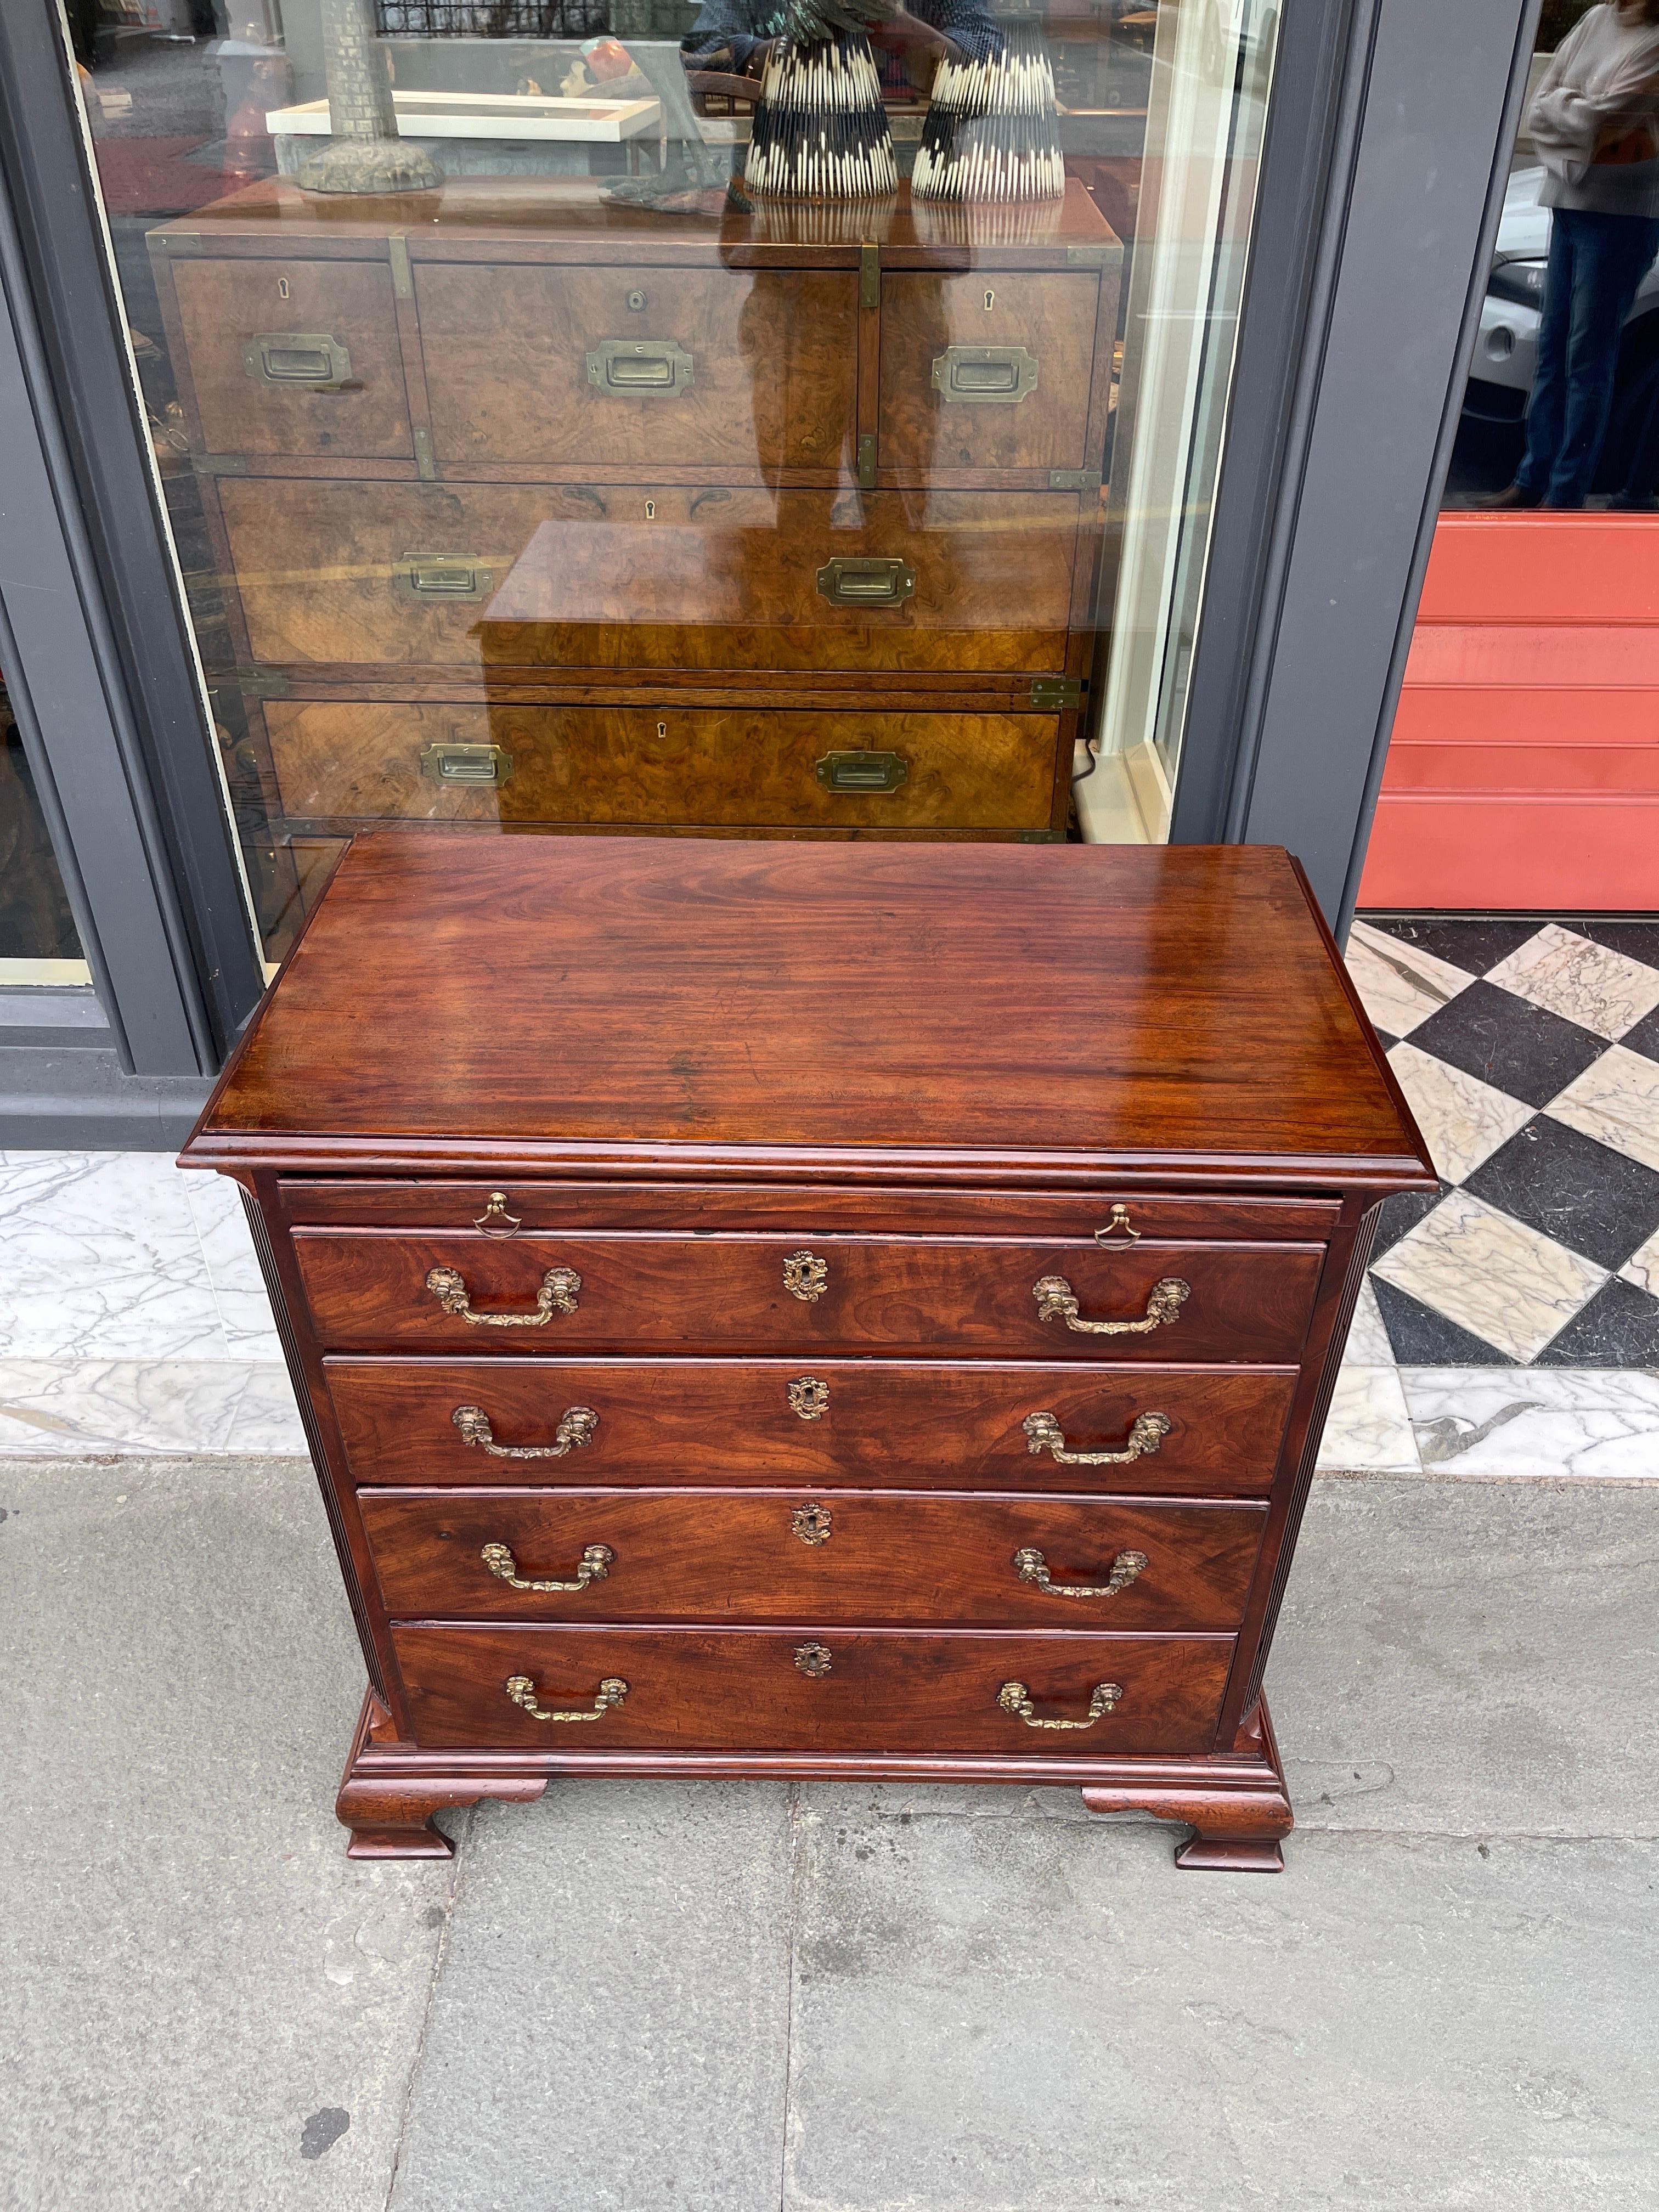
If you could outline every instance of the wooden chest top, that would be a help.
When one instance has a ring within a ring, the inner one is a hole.
[[[190,1165],[431,1171],[471,1165],[537,1171],[1032,1185],[1142,1169],[1206,1182],[1256,1179],[1396,1190],[1431,1180],[1425,1153],[1293,861],[1281,850],[533,838],[377,833],[356,840],[224,1076],[185,1156]]]

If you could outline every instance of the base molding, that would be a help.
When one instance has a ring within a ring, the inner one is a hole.
[[[1119,1760],[931,1754],[836,1754],[630,1751],[537,1753],[417,1748],[397,1739],[386,1710],[367,1692],[337,1801],[337,1816],[352,1832],[347,1855],[357,1858],[447,1858],[454,1847],[433,1820],[436,1811],[492,1799],[527,1803],[541,1796],[552,1779],[641,1778],[865,1780],[1080,1786],[1085,1807],[1094,1813],[1137,1812],[1193,1826],[1198,1832],[1175,1854],[1182,1868],[1250,1871],[1282,1871],[1279,1839],[1292,1829],[1293,1818],[1265,1703],[1254,1709],[1229,1754]]]

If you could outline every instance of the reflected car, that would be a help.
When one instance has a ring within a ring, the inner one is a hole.
[[[1538,203],[1547,172],[1540,166],[1517,169],[1509,179],[1463,407],[1465,422],[1519,427],[1523,419],[1534,376],[1550,233],[1551,210]],[[1639,287],[1622,335],[1613,410],[1596,480],[1599,489],[1611,489],[1623,482],[1638,438],[1659,398],[1659,264],[1649,270]]]

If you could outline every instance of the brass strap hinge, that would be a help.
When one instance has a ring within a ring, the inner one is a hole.
[[[878,310],[881,305],[880,251],[878,245],[867,242],[860,247],[860,305],[865,310]]]
[[[423,480],[434,480],[438,477],[432,436],[429,429],[422,426],[414,427],[412,436],[418,477]]]
[[[411,300],[414,295],[411,268],[406,237],[400,234],[391,234],[387,240],[388,258],[392,272],[394,297]]]
[[[199,233],[181,232],[164,234],[156,243],[170,254],[199,254],[203,250],[203,239]]]
[[[1098,471],[1060,468],[1049,470],[1048,487],[1054,490],[1099,491],[1103,483],[1102,472]]]
[[[218,453],[201,453],[191,456],[191,466],[199,474],[206,476],[246,476],[249,470],[246,455]]]
[[[1048,711],[1058,711],[1080,707],[1085,688],[1081,679],[1067,678],[1042,678],[1032,680],[1030,690],[1030,704],[1035,708]]]
[[[1121,258],[1121,247],[1073,244],[1066,246],[1066,254],[1067,264],[1075,267],[1100,267]]]
[[[876,483],[877,460],[877,440],[874,434],[863,434],[857,441],[857,480],[861,489],[873,489]]]

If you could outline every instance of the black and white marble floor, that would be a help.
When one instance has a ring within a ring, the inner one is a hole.
[[[1354,1473],[1659,1478],[1659,924],[1370,917],[1354,926],[1348,963],[1443,1178],[1439,1193],[1389,1203],[1328,1423],[1322,1464]],[[0,1153],[0,1454],[303,1453],[304,1439],[236,1192],[217,1177],[181,1174],[159,1154]]]

